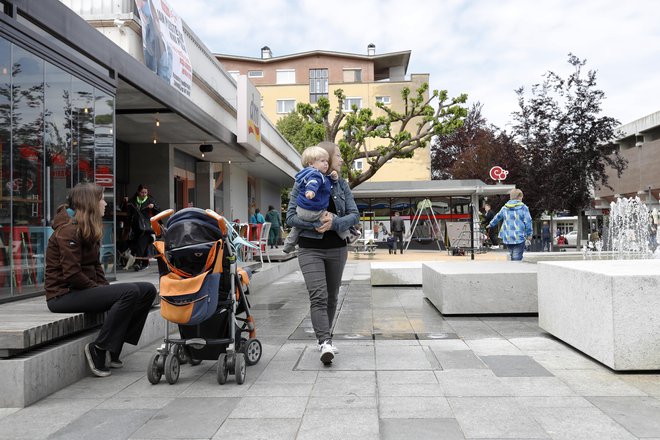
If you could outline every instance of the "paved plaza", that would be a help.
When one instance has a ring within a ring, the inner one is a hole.
[[[331,367],[321,365],[309,318],[309,302],[300,270],[274,281],[269,288],[253,292],[250,298],[264,352],[259,365],[248,367],[246,383],[238,386],[231,375],[226,385],[217,385],[215,363],[208,360],[197,366],[183,365],[178,383],[151,385],[146,378],[147,363],[158,344],[125,357],[122,370],[114,370],[109,378],[88,377],[24,409],[0,409],[0,438],[7,439],[306,439],[587,439],[660,439],[660,374],[617,374],[539,329],[537,316],[444,317],[423,297],[421,287],[371,287],[369,260],[349,260],[345,271],[335,329],[335,343],[340,351]]]

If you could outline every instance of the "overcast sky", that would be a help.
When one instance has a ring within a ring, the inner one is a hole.
[[[167,0],[210,50],[216,53],[259,57],[262,45],[270,46],[274,57],[313,50],[323,50],[366,54],[367,44],[374,43],[378,54],[408,50],[412,50],[408,73],[429,73],[431,89],[446,89],[452,96],[467,92],[470,102],[480,101],[484,106],[484,114],[490,123],[506,129],[517,106],[515,89],[542,81],[544,72],[552,70],[566,77],[571,72],[566,57],[570,51],[587,62],[587,68],[597,70],[598,87],[607,94],[602,113],[626,123],[660,110],[660,0],[491,0],[349,0],[277,0],[235,1],[221,0]]]

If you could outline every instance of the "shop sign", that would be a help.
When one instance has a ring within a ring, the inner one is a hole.
[[[501,167],[499,166],[494,166],[490,169],[489,174],[491,179],[496,180],[501,182],[501,181],[505,180],[509,172]]]
[[[248,79],[246,75],[239,75],[237,83],[237,142],[243,146],[249,151],[257,154],[261,152],[261,96],[257,89]]]

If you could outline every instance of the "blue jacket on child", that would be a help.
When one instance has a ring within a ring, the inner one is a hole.
[[[329,203],[331,183],[329,177],[325,176],[318,170],[310,166],[303,169],[296,174],[295,180],[300,189],[296,200],[297,206],[312,211],[321,211],[327,209]],[[316,194],[312,199],[307,199],[304,194],[308,191],[312,191]]]
[[[509,200],[491,221],[488,226],[490,228],[495,226],[503,219],[503,223],[499,233],[499,237],[504,244],[519,244],[525,242],[526,238],[532,236],[532,219],[528,207],[522,202],[518,200]]]

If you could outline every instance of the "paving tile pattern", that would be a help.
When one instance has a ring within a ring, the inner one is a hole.
[[[444,317],[422,296],[421,288],[369,286],[369,262],[350,261],[345,270],[334,331],[339,352],[330,368],[321,364],[309,317],[309,302],[300,271],[273,282],[267,291],[252,293],[250,298],[264,352],[260,363],[248,368],[246,383],[239,387],[231,376],[226,386],[217,385],[214,361],[182,366],[180,380],[174,385],[148,383],[145,374],[148,360],[157,345],[125,357],[124,368],[103,379],[88,377],[25,409],[0,409],[0,439],[81,439],[85,438],[132,439],[393,439],[410,438],[469,439],[660,439],[660,374],[618,374],[540,330],[537,317]]]

